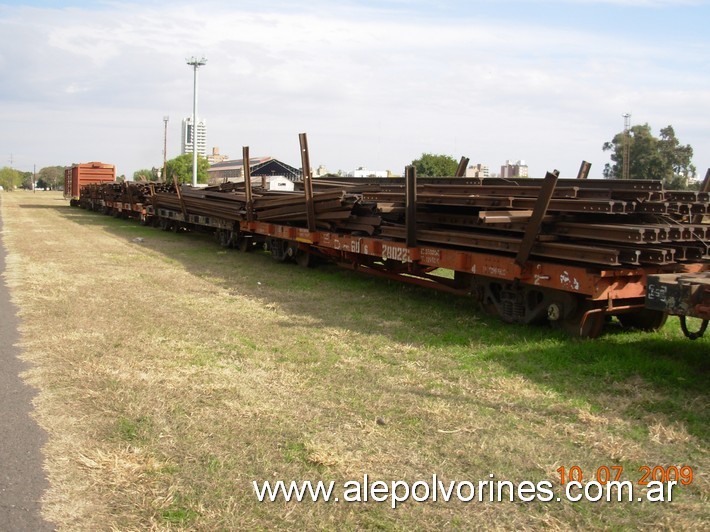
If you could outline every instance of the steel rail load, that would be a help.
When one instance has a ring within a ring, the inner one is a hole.
[[[701,317],[709,310],[710,218],[707,184],[700,192],[664,190],[661,182],[649,180],[610,180],[560,179],[555,171],[540,179],[417,178],[414,167],[407,167],[405,178],[369,179],[311,178],[306,136],[300,135],[304,174],[298,191],[277,193],[252,184],[247,167],[242,182],[202,188],[163,183],[109,183],[84,186],[78,203],[82,207],[118,216],[131,217],[166,230],[193,229],[213,232],[222,245],[248,251],[260,245],[268,249],[275,260],[310,265],[320,257],[351,269],[475,298],[484,310],[510,323],[528,324],[546,321],[579,337],[598,337],[608,317],[616,316],[622,325],[647,330],[660,329],[669,313],[681,315],[683,329],[690,339],[702,336],[708,321],[695,333],[688,333],[684,316]],[[671,283],[669,276],[695,289],[674,292],[673,306],[658,302],[657,278]],[[441,269],[453,271],[453,275],[441,276]]]

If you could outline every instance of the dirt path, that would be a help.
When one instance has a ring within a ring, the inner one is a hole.
[[[42,458],[40,450],[47,437],[30,416],[35,390],[25,384],[19,374],[28,367],[18,357],[21,351],[15,346],[19,337],[18,329],[19,321],[4,279],[0,282],[0,521],[2,530],[23,531],[42,531],[55,529],[40,516],[40,499],[48,484],[42,468]],[[4,273],[6,251],[2,243],[3,223],[0,215],[0,272]]]

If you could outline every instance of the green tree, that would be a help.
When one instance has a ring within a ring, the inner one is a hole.
[[[150,169],[143,169],[135,171],[133,175],[133,181],[140,181],[144,180],[149,181],[157,181],[159,178],[158,169],[154,168]]]
[[[426,176],[430,177],[437,176],[454,176],[458,167],[458,163],[453,157],[446,155],[438,155],[427,153],[423,153],[420,158],[412,161],[411,165],[415,167],[418,176]]]
[[[21,180],[20,188],[31,190],[33,186],[33,180],[34,176],[33,172],[20,172]]]
[[[0,171],[0,186],[2,186],[4,190],[10,191],[21,185],[22,181],[22,174],[18,171],[9,167],[3,167]]]
[[[696,174],[696,169],[692,162],[693,150],[690,145],[681,145],[675,134],[674,129],[670,125],[660,130],[660,138],[655,137],[648,124],[632,126],[629,130],[629,179],[646,179],[661,180],[667,186],[671,188],[688,188],[689,178],[694,178]],[[624,143],[624,131],[615,135],[612,141],[603,143],[603,151],[611,151],[610,156],[612,163],[606,163],[603,174],[607,178],[622,178]]]
[[[38,181],[42,180],[45,185],[44,188],[48,188],[52,190],[56,190],[64,186],[64,182],[65,168],[62,166],[48,166],[50,167],[45,167],[40,170],[37,175]]]
[[[179,183],[192,183],[192,154],[184,154],[167,161],[166,164],[166,174],[165,179],[171,182],[174,174],[177,178]],[[208,175],[207,171],[209,167],[209,163],[205,157],[198,156],[197,183],[207,183],[208,179]]]

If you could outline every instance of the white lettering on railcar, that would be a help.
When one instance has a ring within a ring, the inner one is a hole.
[[[488,266],[484,266],[484,274],[486,274],[501,277],[506,277],[507,275],[507,270],[503,268],[499,267]]]
[[[428,248],[421,248],[421,259],[422,263],[427,264],[433,266],[438,266],[440,262],[440,251],[436,249]]]
[[[541,281],[546,280],[544,281],[550,280],[550,276],[546,275],[535,274],[534,277],[534,285],[539,286]]]
[[[563,271],[563,272],[560,276],[560,283],[563,287],[572,289],[578,291],[580,287],[578,280],[575,278],[571,278],[567,271]]]
[[[411,262],[410,252],[408,248],[393,246],[384,244],[382,247],[382,258],[386,260],[387,259],[395,260],[403,262]]]
[[[667,301],[667,286],[657,286],[650,284],[647,287],[647,299],[652,300],[657,300],[664,303]]]

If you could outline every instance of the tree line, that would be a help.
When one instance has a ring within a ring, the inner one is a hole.
[[[50,190],[58,190],[63,188],[65,167],[63,166],[51,166],[40,169],[36,174],[32,172],[24,172],[8,167],[3,167],[0,171],[0,185],[6,190],[11,190],[18,188],[32,189],[33,187]]]
[[[696,179],[696,167],[692,164],[693,148],[689,145],[683,145],[676,136],[674,129],[671,125],[661,129],[659,137],[654,136],[648,124],[632,126],[628,132],[623,131],[616,134],[612,140],[603,144],[602,150],[610,152],[611,163],[607,163],[603,171],[603,176],[608,179],[621,179],[623,175],[623,161],[625,144],[628,143],[629,171],[628,179],[645,179],[662,181],[667,189],[697,189],[701,185]],[[426,153],[411,162],[420,176],[450,176],[455,174],[459,163],[451,156]]]
[[[176,157],[165,162],[165,180],[171,182],[174,176],[179,183],[192,183],[192,175],[193,155],[188,153]],[[137,170],[133,175],[133,181],[156,181],[160,180],[163,173],[163,168],[154,168]],[[197,174],[197,183],[207,183],[209,163],[207,159],[198,155]]]
[[[654,136],[648,123],[617,133],[611,141],[603,143],[602,150],[610,152],[611,162],[605,165],[603,176],[610,179],[622,179],[624,153],[628,149],[630,179],[643,179],[660,180],[669,189],[696,189],[701,185],[696,179],[696,168],[692,163],[693,147],[680,143],[671,124],[661,129],[658,137]],[[184,154],[167,161],[164,173],[162,168],[141,169],[133,173],[133,181],[152,181],[177,179],[179,183],[190,183],[192,179],[192,154]],[[425,153],[411,162],[419,176],[454,176],[459,163],[451,155]],[[32,189],[35,176],[32,172],[22,172],[5,166],[0,171],[0,185],[6,190],[21,188]],[[64,186],[64,166],[49,166],[41,169],[36,175],[35,187],[43,189],[57,190]],[[209,163],[206,158],[198,156],[198,183],[207,183]]]
[[[20,171],[9,167],[0,168],[0,186],[5,190],[11,190],[22,188],[30,190],[34,188],[46,190],[62,190],[64,185],[65,166],[51,166],[40,169],[37,173]],[[192,154],[184,154],[167,161],[165,174],[170,181],[175,176],[179,183],[190,183],[192,179]],[[133,175],[133,181],[157,181],[161,179],[162,169],[158,168],[136,170]],[[206,158],[198,156],[198,183],[207,183],[209,163]],[[125,176],[118,176],[118,181],[124,180]]]

